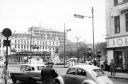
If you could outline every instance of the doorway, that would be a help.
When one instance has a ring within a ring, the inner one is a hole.
[[[114,62],[116,66],[116,69],[123,69],[123,51],[119,50],[115,50],[114,53]]]

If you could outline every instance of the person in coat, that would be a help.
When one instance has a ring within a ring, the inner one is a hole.
[[[111,75],[114,76],[115,76],[115,66],[113,58],[110,63],[110,67]]]
[[[48,61],[48,66],[45,68],[41,70],[42,82],[42,84],[54,84],[54,77],[55,79],[58,75],[54,69],[53,68],[53,64],[55,63],[49,62]]]

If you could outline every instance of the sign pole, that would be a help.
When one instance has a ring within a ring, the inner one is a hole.
[[[6,50],[5,61],[4,70],[3,68],[4,72],[3,70],[4,74],[3,72],[4,76],[5,84],[7,84],[7,80],[8,70],[7,72],[8,66],[8,46],[10,46],[10,40],[8,40],[8,36],[9,38],[12,34],[12,32],[9,28],[5,28],[2,32],[2,33],[6,38],[6,40],[4,40],[4,45],[2,46],[6,46]]]
[[[6,46],[6,64],[5,69],[6,73],[4,79],[5,77],[5,84],[7,84],[7,77],[8,73],[7,75],[8,65],[8,46]],[[7,40],[8,42],[8,38],[7,36]]]

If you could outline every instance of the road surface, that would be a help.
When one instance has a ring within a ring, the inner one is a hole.
[[[120,79],[112,78],[111,79],[114,83],[115,84],[128,84],[128,80],[124,79]],[[66,68],[55,66],[55,69],[59,75],[64,74],[68,68]],[[9,71],[16,70],[20,68],[18,67],[17,67],[12,66],[8,67]],[[7,84],[13,84],[10,78],[8,81],[9,83]],[[0,68],[0,78],[1,76],[2,68]],[[2,84],[2,79],[0,79],[0,84]],[[24,84],[22,83],[16,83],[19,84]]]

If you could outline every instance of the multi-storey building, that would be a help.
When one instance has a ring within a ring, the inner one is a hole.
[[[39,28],[35,28],[31,27],[32,28],[31,30],[33,31],[29,31],[29,32],[25,34],[26,33],[16,33],[12,34],[12,36],[8,38],[11,40],[11,47],[9,49],[9,55],[14,54],[14,52],[10,52],[13,51],[15,51],[15,53],[25,51],[40,52],[46,51],[47,52],[51,53],[51,56],[54,56],[55,54],[56,49],[60,47],[60,40],[61,38],[59,34],[58,36],[58,32],[60,34],[64,32],[61,32],[53,31],[52,30],[53,34],[50,34],[51,31],[49,30]],[[5,38],[1,33],[0,36],[0,56],[4,56],[5,54],[4,55],[5,51],[5,47],[3,45],[3,41]],[[20,62],[23,61],[24,57],[20,57],[22,58],[19,58]],[[38,32],[35,31],[40,31]],[[35,47],[36,49],[33,48]]]
[[[106,32],[107,36],[106,34],[107,39],[106,37],[107,43],[107,47],[108,51],[107,49],[108,60],[108,64],[110,64],[111,59],[114,59],[115,65],[116,63],[116,68],[119,70],[128,70],[128,0],[106,0]]]
[[[52,39],[50,38],[55,39],[57,36],[58,38],[58,39],[60,42],[60,46],[63,46],[64,40],[64,32],[56,31],[51,29],[47,29],[44,27],[37,27],[33,26],[29,28],[28,31],[28,32],[38,36],[44,36],[49,39]],[[65,35],[66,37],[66,34]]]

